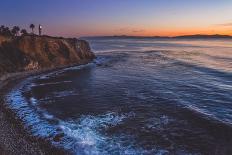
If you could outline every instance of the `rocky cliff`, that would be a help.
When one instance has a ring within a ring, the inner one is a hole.
[[[0,36],[0,76],[6,73],[16,72],[21,71],[35,70],[51,68],[62,66],[71,65],[83,62],[88,62],[95,58],[94,54],[92,52],[87,41],[75,39],[60,38],[45,36],[41,36],[29,35],[27,36],[23,36],[15,38],[7,38],[3,36]]]

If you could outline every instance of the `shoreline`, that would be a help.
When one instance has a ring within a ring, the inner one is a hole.
[[[34,136],[28,131],[24,127],[24,123],[20,119],[16,117],[16,115],[14,111],[7,107],[7,103],[5,101],[5,96],[15,85],[17,83],[31,76],[34,76],[66,68],[74,66],[78,66],[87,64],[92,60],[84,60],[79,63],[57,67],[46,69],[27,71],[24,72],[10,73],[4,76],[0,77],[0,141],[2,142],[0,145],[0,153],[4,155],[13,154],[13,155],[24,154],[53,154],[61,155],[66,154],[72,154],[65,149],[56,147],[49,142],[48,140],[44,139]]]

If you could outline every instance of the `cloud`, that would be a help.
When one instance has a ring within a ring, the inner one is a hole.
[[[145,32],[145,30],[143,29],[138,29],[127,27],[123,27],[125,28],[121,28],[117,29],[117,31],[122,32],[127,32],[138,33]]]
[[[131,28],[125,27],[123,28],[116,29],[118,30],[116,31],[125,32],[123,31],[127,31]]]
[[[133,33],[140,33],[146,31],[142,29],[137,29],[139,30],[132,30]]]
[[[218,26],[222,26],[231,27],[232,26],[232,22],[228,22],[230,23],[217,24]]]

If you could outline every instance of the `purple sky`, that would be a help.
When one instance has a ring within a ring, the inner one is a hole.
[[[0,6],[0,23],[11,27],[15,25],[26,28],[30,31],[27,26],[31,23],[37,24],[42,24],[46,34],[51,35],[76,37],[81,36],[108,35],[145,35],[149,36],[158,35],[167,35],[171,36],[175,35],[192,34],[200,33],[211,34],[217,33],[222,34],[232,34],[232,0],[39,0],[2,0]]]

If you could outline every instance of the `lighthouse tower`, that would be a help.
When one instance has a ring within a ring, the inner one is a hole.
[[[42,27],[43,26],[39,25],[39,36],[41,36],[42,32]]]

